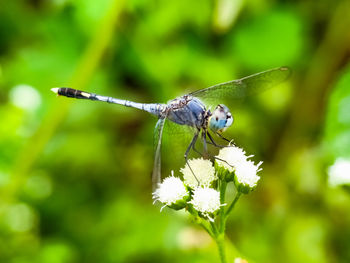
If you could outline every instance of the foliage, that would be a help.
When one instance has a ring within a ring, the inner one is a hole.
[[[153,130],[156,120],[143,112],[113,105],[55,97],[49,88],[60,86],[70,86],[101,94],[143,102],[164,102],[184,93],[275,67],[287,65],[295,71],[289,82],[237,104],[229,105],[236,121],[225,135],[250,152],[256,153],[256,160],[264,160],[259,187],[236,205],[234,215],[228,219],[226,228],[228,257],[234,253],[232,242],[243,257],[252,262],[350,262],[350,195],[345,188],[330,188],[327,182],[327,169],[339,157],[350,158],[349,111],[350,75],[347,63],[349,48],[350,7],[348,1],[268,1],[254,0],[250,1],[208,0],[203,1],[81,0],[20,0],[1,1],[0,21],[0,262],[26,262],[218,262],[215,245],[198,228],[190,227],[187,216],[165,209],[159,214],[159,207],[152,206],[151,173],[153,162]],[[165,146],[164,174],[173,169],[172,154]]]

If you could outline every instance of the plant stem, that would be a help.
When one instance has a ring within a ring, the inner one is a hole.
[[[218,247],[219,254],[221,263],[225,263],[227,262],[226,260],[226,256],[224,242],[225,241],[224,237],[224,233],[222,233],[222,234],[218,236],[215,240]]]
[[[204,223],[206,222],[200,222],[199,225],[203,227],[203,228],[211,237],[215,239],[215,236],[211,229]]]
[[[216,226],[215,222],[210,221],[210,226],[211,224],[212,231],[214,235],[214,238],[217,239],[218,235],[219,235],[218,230]]]
[[[242,193],[238,192],[235,197],[231,204],[228,208],[225,215],[227,217],[234,207],[241,195],[241,194]]]
[[[220,233],[224,233],[225,229],[225,207],[222,205],[225,204],[225,197],[227,185],[227,183],[224,179],[221,183],[220,188],[220,202],[222,206],[220,208],[220,218],[219,231]]]

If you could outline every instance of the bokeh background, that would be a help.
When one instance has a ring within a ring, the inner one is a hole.
[[[261,181],[256,191],[242,198],[228,222],[227,243],[231,263],[237,254],[251,262],[350,262],[350,193],[344,187],[329,187],[327,169],[338,158],[350,158],[350,33],[350,2],[343,0],[269,0],[163,1],[127,0],[2,0],[0,6],[0,262],[20,263],[35,262],[57,263],[92,262],[219,262],[216,247],[204,232],[192,224],[184,212],[174,212],[168,209],[159,212],[160,206],[152,204],[150,177],[153,163],[153,129],[157,119],[143,112],[115,105],[56,97],[49,89],[53,87],[68,86],[101,94],[143,102],[164,102],[184,93],[275,67],[287,65],[293,69],[293,76],[284,84],[231,106],[236,122],[225,134],[258,160],[264,161]],[[163,176],[167,176],[172,168],[178,174],[179,163],[174,163],[175,153],[165,146],[163,153]]]

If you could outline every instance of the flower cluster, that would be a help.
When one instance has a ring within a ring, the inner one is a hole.
[[[212,217],[219,209],[221,205],[220,202],[220,193],[211,186],[215,180],[217,180],[215,169],[211,161],[201,158],[189,160],[185,167],[181,168],[180,170],[183,176],[183,181],[178,177],[174,177],[173,171],[171,176],[164,179],[153,194],[153,198],[158,201],[169,207],[178,210],[187,207],[188,210],[193,212],[198,215],[207,219],[213,220]]]
[[[253,161],[249,160],[252,156],[247,156],[244,150],[235,146],[230,144],[220,150],[218,155],[214,157],[215,161],[215,167],[210,160],[201,158],[189,160],[187,164],[180,170],[183,180],[178,177],[175,177],[173,171],[171,176],[166,178],[159,184],[157,189],[153,194],[153,198],[158,201],[171,208],[176,210],[184,208],[193,215],[209,220],[213,222],[221,207],[225,205],[224,201],[224,197],[220,196],[220,191],[224,191],[221,186],[233,181],[236,187],[238,193],[248,193],[255,188],[260,178],[257,174],[261,169],[260,166],[262,161],[255,165]]]

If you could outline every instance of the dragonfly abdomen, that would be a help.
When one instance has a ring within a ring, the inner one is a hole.
[[[125,106],[135,108],[148,112],[159,117],[161,116],[166,107],[166,105],[165,104],[153,103],[138,103],[131,101],[125,101],[124,107]],[[114,103],[113,101],[112,103]],[[119,104],[118,102],[117,104]]]
[[[61,87],[63,88],[55,88],[51,90],[61,96],[62,96],[74,98],[79,99],[87,99],[94,100],[94,99],[96,96],[96,94],[94,94],[86,92],[79,90],[66,87]]]
[[[66,87],[62,87],[60,88],[56,88],[50,89],[54,92],[59,95],[72,98],[81,99],[85,99],[97,101],[101,101],[110,103],[117,104],[142,110],[150,113],[159,117],[160,117],[164,110],[165,110],[166,106],[165,104],[153,103],[148,104],[146,103],[139,103],[127,100],[120,99],[107,96],[104,96],[75,89],[70,88]]]

